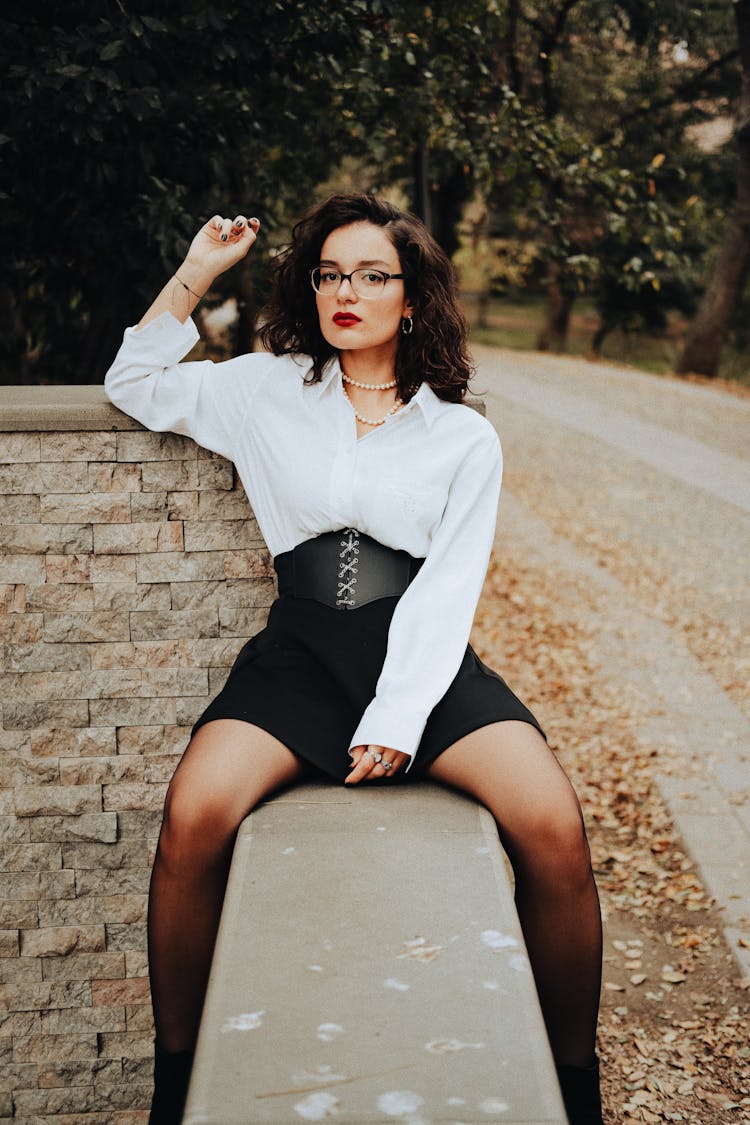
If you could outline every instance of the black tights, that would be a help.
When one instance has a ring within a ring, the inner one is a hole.
[[[602,933],[598,896],[590,864],[586,857],[577,864],[549,864],[549,857],[519,855],[507,842],[506,849],[514,869],[516,887],[515,900],[553,1054],[558,1065],[591,1066],[595,1057],[596,1032],[601,982]],[[581,825],[586,856],[588,851]]]
[[[157,1041],[167,1051],[194,1050],[227,880],[232,845],[231,841],[205,841],[205,847],[176,857],[160,844],[152,871],[148,912],[148,934],[149,968]],[[216,853],[210,856],[212,842]]]
[[[309,770],[295,755],[265,731],[246,723],[233,720],[218,720],[202,726],[189,745],[170,783],[151,881],[148,914],[149,967],[157,1043],[167,1052],[194,1050],[237,828],[247,814],[279,787],[302,780]]]

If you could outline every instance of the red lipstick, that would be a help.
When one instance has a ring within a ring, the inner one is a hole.
[[[361,322],[361,318],[352,313],[339,312],[334,315],[333,320],[336,325],[344,327],[353,325]]]

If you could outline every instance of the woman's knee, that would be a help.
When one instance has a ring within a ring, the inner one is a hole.
[[[241,822],[256,805],[281,786],[301,779],[304,772],[302,765],[292,752],[267,733],[246,723],[232,720],[218,720],[201,727],[191,741],[177,768],[167,791],[159,848],[160,858],[169,863],[210,863],[225,859]]]
[[[230,816],[213,797],[187,792],[178,783],[169,789],[166,797],[158,847],[159,859],[171,868],[178,868],[185,865],[193,867],[198,863],[209,863],[223,856],[230,845],[239,826],[239,820]]]
[[[590,873],[590,857],[580,805],[570,781],[539,731],[527,722],[506,721],[484,727],[461,740],[437,759],[430,773],[439,780],[465,790],[486,806],[493,815],[505,847],[514,866],[519,862],[558,872],[567,879]]]
[[[220,777],[213,778],[210,785],[205,784],[205,778],[181,763],[169,784],[165,799],[158,849],[161,860],[171,866],[209,862],[223,856],[231,845],[240,823],[251,809],[238,804],[236,790],[223,784]],[[182,762],[188,761],[189,747]]]
[[[499,826],[512,862],[519,862],[527,869],[553,880],[560,886],[570,888],[576,884],[588,882],[591,877],[591,857],[583,819],[577,799],[572,791],[569,796],[533,810],[507,833]]]

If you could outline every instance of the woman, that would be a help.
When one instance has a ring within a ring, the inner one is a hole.
[[[218,275],[245,257],[258,233],[259,220],[214,218],[197,233],[182,264],[135,329],[129,329],[104,385],[112,402],[153,430],[175,430],[235,462],[274,560],[280,587],[266,627],[242,649],[223,690],[202,715],[169,787],[149,899],[149,959],[156,1029],[156,1084],[151,1123],[180,1120],[236,828],[251,809],[275,790],[317,771],[346,784],[378,783],[386,787],[422,774],[471,794],[492,811],[515,873],[518,910],[570,1119],[577,1125],[601,1122],[595,1040],[601,969],[601,927],[598,901],[579,803],[533,716],[494,673],[466,646],[494,535],[501,470],[500,447],[492,425],[462,404],[471,370],[450,262],[418,220],[376,197],[335,195],[296,226],[290,248],[277,260],[275,293],[263,334],[268,351],[218,363],[178,363],[198,338],[189,316]]]

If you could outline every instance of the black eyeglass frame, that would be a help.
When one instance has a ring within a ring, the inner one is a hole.
[[[354,289],[352,278],[354,274],[363,272],[376,273],[384,279],[383,286],[391,279],[405,279],[406,275],[402,273],[391,273],[375,268],[361,267],[347,274],[337,270],[329,271],[339,274],[339,280],[336,292],[344,280],[349,281],[350,286]],[[317,266],[310,271],[310,276],[311,284],[315,292],[320,293],[315,284],[314,275],[323,271],[324,267]]]

